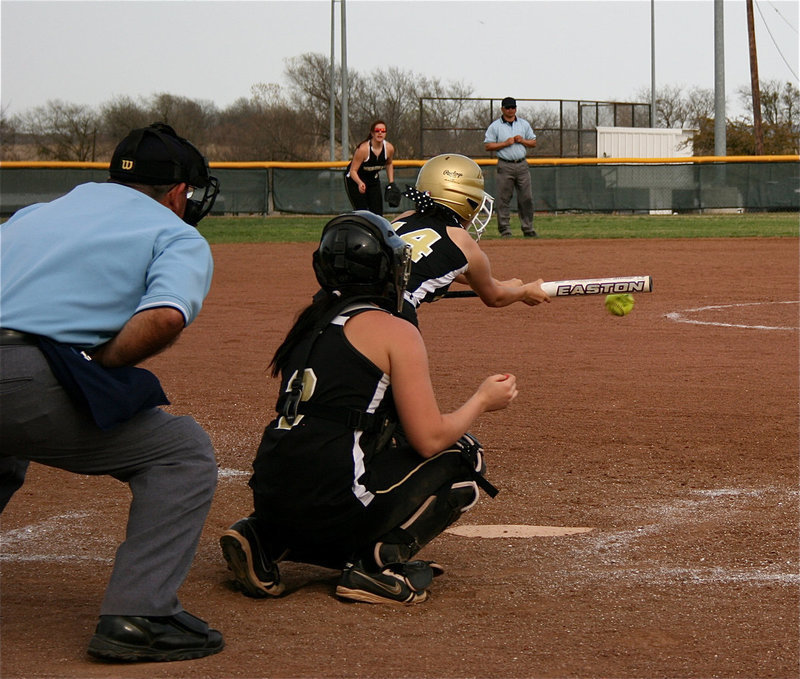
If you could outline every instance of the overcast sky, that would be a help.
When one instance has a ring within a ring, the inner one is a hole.
[[[714,88],[714,0],[637,0],[346,0],[347,67],[365,75],[374,69],[394,66],[425,76],[469,84],[475,97],[500,97],[631,101],[651,83],[651,5],[655,8],[656,89],[668,85]],[[259,82],[283,84],[286,59],[307,52],[331,54],[331,0],[180,0],[70,1],[4,0],[0,1],[1,47],[0,101],[4,114],[13,115],[55,99],[94,107],[118,95],[145,97],[162,92],[212,101],[222,108],[249,94],[251,86]],[[798,82],[798,0],[754,0],[759,79]],[[729,117],[741,111],[735,91],[750,84],[750,73],[745,0],[725,0],[725,83]],[[336,2],[336,60],[341,59],[340,3]]]

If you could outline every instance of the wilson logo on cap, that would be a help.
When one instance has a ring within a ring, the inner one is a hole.
[[[124,159],[121,162],[121,169],[126,170],[132,170],[134,166],[134,160]]]

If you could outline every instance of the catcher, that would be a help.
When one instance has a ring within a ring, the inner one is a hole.
[[[442,568],[432,562],[412,560],[416,553],[477,502],[479,486],[495,490],[484,478],[482,446],[466,431],[480,414],[506,407],[518,394],[514,376],[502,373],[488,377],[458,410],[444,414],[439,410],[430,380],[426,348],[417,328],[399,315],[407,282],[410,248],[395,234],[387,220],[364,210],[338,216],[326,224],[312,263],[323,292],[302,312],[271,360],[273,375],[282,377],[275,419],[266,427],[252,468],[253,514],[234,523],[220,538],[221,550],[242,592],[253,597],[279,596],[284,590],[277,563],[281,559],[315,564],[342,570],[335,594],[344,599],[371,603],[410,604],[425,601],[431,580]]]

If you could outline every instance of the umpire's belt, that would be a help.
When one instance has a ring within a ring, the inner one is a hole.
[[[527,158],[518,159],[514,160],[510,160],[502,158],[498,158],[498,160],[508,163],[518,163],[525,162]]]
[[[0,346],[19,345],[38,345],[37,336],[10,329],[0,328]]]

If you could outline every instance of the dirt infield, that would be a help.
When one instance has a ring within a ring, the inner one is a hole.
[[[488,477],[502,490],[494,501],[485,496],[460,524],[583,527],[591,531],[560,536],[480,538],[445,533],[421,553],[447,567],[426,603],[406,609],[340,602],[333,595],[337,572],[284,563],[288,594],[278,600],[254,601],[233,591],[217,542],[221,531],[252,508],[246,482],[259,435],[270,417],[277,386],[265,373],[273,350],[315,287],[309,264],[313,245],[215,245],[216,275],[206,306],[175,347],[150,362],[172,400],[171,412],[192,414],[209,430],[218,452],[220,482],[194,566],[180,596],[186,607],[224,632],[227,650],[199,661],[131,666],[106,666],[85,656],[116,547],[122,538],[129,495],[126,487],[110,479],[78,476],[33,465],[26,484],[2,514],[0,672],[3,678],[84,677],[154,678],[304,677],[607,677],[616,678],[799,677],[798,588],[798,241],[792,239],[560,241],[514,239],[484,243],[499,279],[653,274],[654,293],[637,295],[634,313],[621,319],[605,313],[601,297],[559,299],[546,306],[487,309],[474,299],[443,300],[421,312],[421,329],[428,343],[434,383],[443,409],[455,408],[488,373],[506,371],[518,375],[521,394],[508,410],[483,416],[472,431],[487,449]]]

